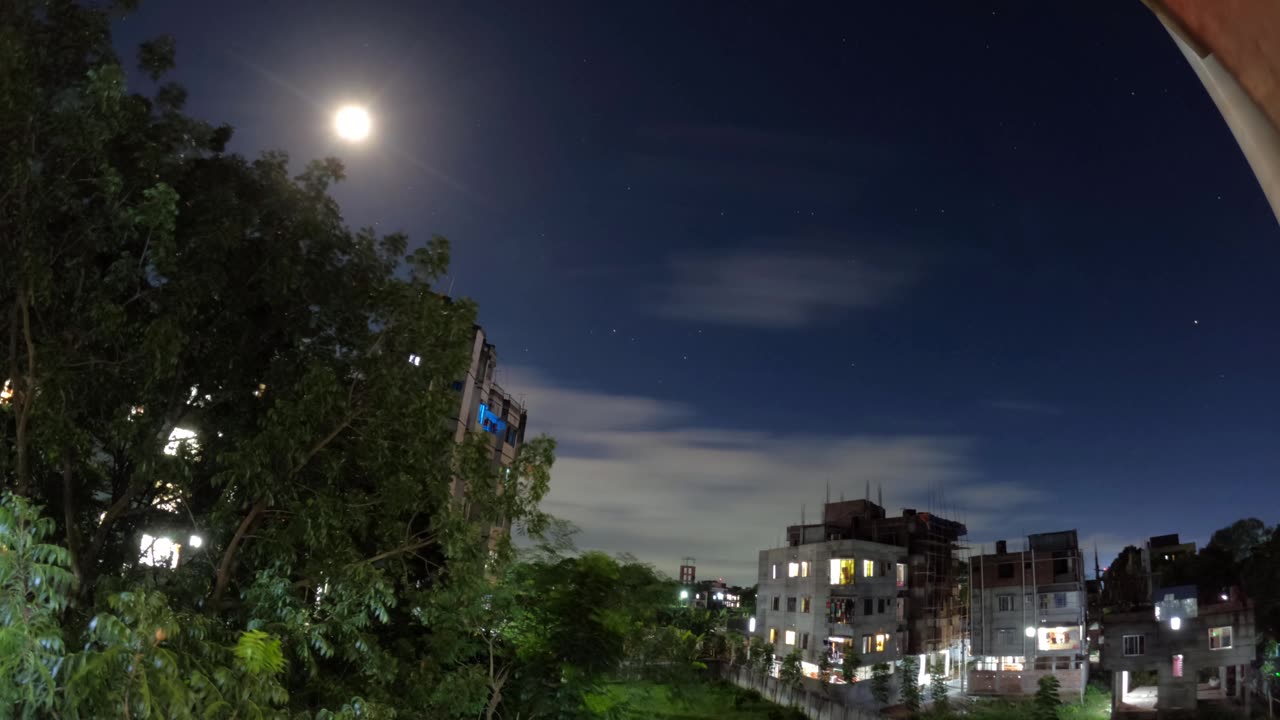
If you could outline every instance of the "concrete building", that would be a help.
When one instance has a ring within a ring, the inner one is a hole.
[[[517,451],[523,443],[527,417],[526,409],[494,381],[497,364],[496,348],[488,342],[482,328],[475,326],[468,370],[463,378],[454,384],[454,390],[460,394],[458,413],[453,419],[455,441],[461,443],[468,433],[484,432],[488,434],[495,464],[507,469],[514,463]],[[456,498],[465,494],[460,479],[455,479],[452,492]]]
[[[806,672],[816,675],[822,654],[830,655],[838,672],[846,655],[853,653],[860,658],[859,678],[868,678],[871,664],[901,660],[907,645],[907,628],[905,620],[907,553],[904,548],[869,541],[839,539],[764,550],[760,554],[756,633],[774,645],[778,657],[799,650]]]
[[[1084,636],[1088,602],[1084,574],[1084,558],[1079,548],[1076,530],[1030,535],[1022,549],[1010,551],[1005,541],[997,541],[994,553],[970,557],[970,599],[971,647],[974,663],[969,675],[969,691],[978,694],[1034,694],[1040,677],[1049,673],[1057,676],[1064,693],[1081,692],[1088,678],[1088,659]]]
[[[961,610],[958,595],[956,550],[958,539],[966,533],[962,524],[907,508],[899,517],[887,517],[884,508],[868,499],[825,504],[822,522],[788,527],[787,546],[760,551],[756,634],[774,643],[779,656],[799,649],[806,671],[815,676],[823,653],[831,657],[837,676],[847,654],[856,654],[860,661],[859,678],[869,677],[871,664],[895,662],[907,655],[936,654],[950,672],[953,648],[958,659],[962,637]],[[927,670],[929,658],[921,657],[921,674]]]
[[[1158,718],[1197,717],[1198,708],[1204,703],[1224,703],[1245,697],[1248,672],[1257,652],[1253,605],[1233,587],[1209,597],[1201,597],[1193,585],[1155,589],[1150,605],[1145,609],[1106,615],[1103,628],[1102,667],[1113,674],[1113,713],[1154,711]]]

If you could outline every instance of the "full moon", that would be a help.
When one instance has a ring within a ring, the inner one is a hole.
[[[367,138],[371,129],[371,119],[368,113],[364,108],[353,105],[348,105],[339,109],[334,117],[334,129],[338,136],[346,141],[359,142]]]

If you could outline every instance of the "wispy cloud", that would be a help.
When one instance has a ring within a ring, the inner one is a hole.
[[[818,516],[828,482],[833,496],[861,497],[866,486],[883,487],[885,502],[891,508],[910,506],[950,512],[976,530],[1000,523],[1000,515],[1038,496],[1018,484],[987,484],[975,475],[970,439],[955,436],[862,434],[856,435],[775,434],[698,425],[692,409],[679,403],[635,396],[608,394],[558,385],[529,370],[507,369],[503,386],[524,396],[530,410],[531,430],[552,434],[560,444],[546,509],[581,527],[580,546],[614,552],[628,552],[673,574],[682,556],[698,557],[699,574],[749,583],[755,580],[758,550],[778,545],[787,525],[799,523],[803,504],[811,521]]]
[[[1052,404],[1014,400],[997,400],[987,403],[991,407],[997,409],[1013,412],[1046,415],[1062,415],[1065,410]]]
[[[666,300],[659,308],[668,315],[694,320],[769,329],[792,329],[820,323],[834,313],[877,306],[894,299],[915,279],[916,273],[910,268],[851,254],[836,254],[798,250],[739,249],[714,253],[688,252],[678,254],[670,260],[671,279]]]

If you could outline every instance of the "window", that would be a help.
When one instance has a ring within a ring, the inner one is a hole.
[[[872,614],[873,608],[873,598],[864,598],[864,609],[863,614],[868,616]]]
[[[809,633],[801,633],[801,650],[808,650],[809,637]]]
[[[810,565],[809,561],[802,561],[800,564],[800,577],[809,577]]]
[[[868,654],[872,652],[872,647],[873,647],[871,635],[862,635],[862,654]]]
[[[803,596],[800,600],[800,612],[805,613],[811,612],[811,598],[808,596]]]
[[[1071,571],[1071,563],[1069,558],[1058,558],[1053,560],[1053,571],[1055,575],[1060,575],[1069,574]]]
[[[884,652],[889,639],[889,634],[875,634],[875,652]]]
[[[505,442],[510,445],[515,445],[516,443],[517,433],[515,428],[509,426],[507,430]]]
[[[906,583],[906,563],[896,563],[896,586],[900,588],[904,587]]]
[[[1054,608],[1059,609],[1067,607],[1067,593],[1059,592],[1054,594]]]
[[[1049,609],[1050,605],[1050,596],[1047,594],[1040,594],[1039,597],[1038,606],[1040,610],[1045,610]]]
[[[875,560],[863,560],[863,577],[873,577],[875,573]]]
[[[1210,650],[1228,649],[1232,648],[1232,630],[1231,626],[1222,626],[1209,629],[1209,646]]]
[[[1145,654],[1145,635],[1125,635],[1123,638],[1123,656],[1140,656]]]
[[[879,576],[883,577],[887,576],[888,568],[889,564],[885,562],[881,562],[879,566]]]
[[[1016,640],[1016,630],[1012,628],[998,628],[996,631],[996,640],[997,644],[1004,645],[1013,644]]]
[[[776,611],[780,610],[780,602],[781,596],[774,596],[772,599],[772,610]]]
[[[1173,656],[1172,663],[1172,674],[1174,678],[1179,678],[1183,677],[1183,654],[1177,654]]]
[[[998,611],[1002,612],[1006,612],[1014,610],[1014,602],[1015,596],[1011,594],[1002,594],[997,596]]]
[[[997,567],[997,578],[1014,578],[1014,563],[1000,563]]]
[[[796,612],[797,606],[797,598],[793,596],[787,598],[787,612]]]
[[[776,644],[777,638],[777,628],[769,628],[768,633],[768,642],[771,644]]]
[[[895,599],[896,605],[896,619],[900,621],[905,620],[905,599],[900,597]]]
[[[883,614],[886,609],[886,598],[879,598],[877,601],[877,614]]]
[[[771,579],[777,579],[778,575],[778,565],[773,563],[771,571]]]
[[[793,630],[786,630],[784,634],[784,645],[795,645],[796,641],[796,632]]]
[[[788,564],[787,577],[792,578],[799,576],[800,568],[800,564],[797,562],[790,562]]]
[[[851,558],[832,558],[830,561],[830,583],[833,585],[846,585],[853,584],[855,575],[856,565],[855,559]]]

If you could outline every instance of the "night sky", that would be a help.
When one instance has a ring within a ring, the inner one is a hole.
[[[561,446],[546,509],[581,526],[580,547],[629,552],[674,575],[681,556],[695,556],[699,575],[753,583],[758,549],[778,545],[787,525],[817,517],[828,482],[834,499],[882,490],[888,509],[931,509],[967,522],[975,543],[1075,527],[1107,564],[1122,545],[1171,531],[1203,543],[1212,531],[1246,515],[1280,521],[1280,228],[1225,123],[1164,29],[1138,0],[1061,3],[845,3],[834,7],[697,3],[164,2],[152,0],[116,26],[121,52],[162,31],[178,36],[178,80],[189,86],[191,114],[235,126],[237,152],[286,149],[297,162],[335,153],[347,163],[348,179],[336,192],[350,223],[451,239],[455,254],[448,290],[475,299],[501,362],[500,383],[530,405],[531,430],[555,434]],[[368,103],[375,118],[373,141],[355,147],[333,139],[330,116],[345,101]]]

